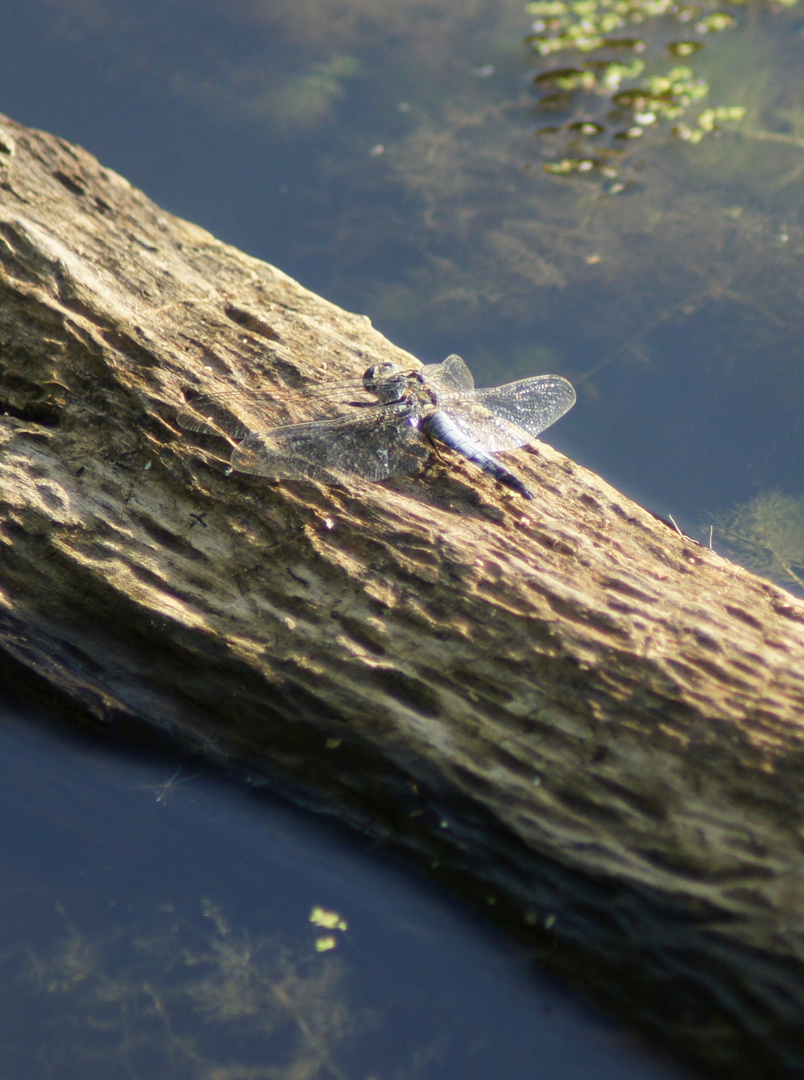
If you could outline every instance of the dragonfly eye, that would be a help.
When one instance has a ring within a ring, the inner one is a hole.
[[[397,377],[401,374],[399,367],[391,362],[384,362],[370,366],[363,375],[363,385],[365,390],[380,397],[384,401],[394,400],[398,395],[397,385],[398,381]]]

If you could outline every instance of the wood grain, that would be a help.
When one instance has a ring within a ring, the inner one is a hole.
[[[454,456],[443,455],[422,476],[333,488],[228,474],[225,443],[180,432],[174,416],[189,394],[241,387],[313,385],[326,377],[355,377],[374,362],[417,363],[358,316],[342,311],[272,267],[173,217],[78,147],[1,118],[0,141],[0,667],[7,681],[54,696],[97,724],[164,731],[216,758],[242,762],[285,792],[412,856],[432,874],[493,909],[499,921],[528,944],[539,962],[554,967],[704,1071],[736,1077],[801,1075],[804,1070],[804,603],[680,536],[590,472],[543,444],[507,458],[538,496],[529,504]]]

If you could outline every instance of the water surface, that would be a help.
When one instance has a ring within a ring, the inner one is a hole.
[[[86,1078],[289,1078],[479,1080],[549,1076],[553,1080],[669,1080],[679,1076],[547,979],[532,972],[524,958],[384,858],[320,824],[186,761],[134,758],[86,739],[76,743],[35,720],[4,709],[0,722],[0,757],[3,840],[0,846],[0,962],[6,993],[0,1028],[7,1072],[20,1080]]]

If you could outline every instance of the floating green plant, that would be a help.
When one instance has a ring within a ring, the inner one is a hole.
[[[746,111],[744,107],[740,106],[722,107],[708,108],[698,114],[696,126],[692,128],[685,124],[680,124],[672,130],[679,138],[694,143],[700,142],[705,134],[718,130],[722,122],[733,123],[738,122],[744,119]]]
[[[699,34],[723,31],[734,25],[736,20],[730,13],[716,11],[704,16],[702,6],[692,4],[680,5],[672,0],[536,0],[525,7],[528,13],[537,17],[528,40],[538,55],[545,56],[571,49],[583,52],[592,52],[604,46],[619,45],[623,42],[610,39],[611,34],[626,27],[662,18],[670,18],[683,25],[692,23]],[[700,43],[694,43],[693,51],[697,51]]]
[[[618,171],[612,160],[612,153],[623,154],[626,141],[643,138],[649,128],[658,130],[667,125],[669,134],[693,145],[725,124],[739,123],[746,114],[741,105],[717,105],[701,108],[711,91],[709,80],[691,67],[689,60],[704,49],[702,37],[735,28],[738,18],[728,11],[708,10],[712,5],[679,5],[668,0],[536,0],[526,8],[536,19],[526,40],[539,58],[540,69],[534,78],[540,110],[569,114],[569,121],[563,128],[576,144],[580,118],[607,132],[607,139],[598,139],[594,152],[577,152],[584,147],[571,144],[563,158],[552,144],[544,148],[549,160],[543,167],[550,175],[568,175],[600,169],[609,178]],[[579,56],[575,66],[555,67],[554,56],[571,51]],[[618,36],[634,25],[640,27],[640,36]],[[628,61],[610,56],[625,51],[639,55]],[[685,60],[689,63],[667,67],[666,56]],[[552,134],[562,129],[555,125],[541,132]],[[679,37],[678,30],[682,25],[686,35]],[[601,155],[604,144],[610,152]],[[622,190],[622,184],[609,190]]]
[[[594,51],[607,44],[607,36],[629,24],[638,24],[647,19],[671,14],[675,7],[673,0],[573,0],[536,0],[525,7],[528,13],[537,17],[528,41],[539,55],[546,56],[570,49],[586,52]]]

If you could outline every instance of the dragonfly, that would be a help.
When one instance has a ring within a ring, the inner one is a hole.
[[[229,461],[233,470],[273,478],[343,484],[355,477],[377,481],[422,470],[436,447],[448,447],[473,463],[499,483],[531,500],[534,493],[494,455],[526,445],[573,407],[577,396],[570,382],[559,375],[539,375],[492,388],[475,388],[473,375],[461,357],[453,354],[442,362],[408,370],[386,361],[369,366],[361,379],[325,383],[302,390],[242,390],[199,396],[187,402],[177,415],[178,424],[188,431],[224,437],[233,445]]]

